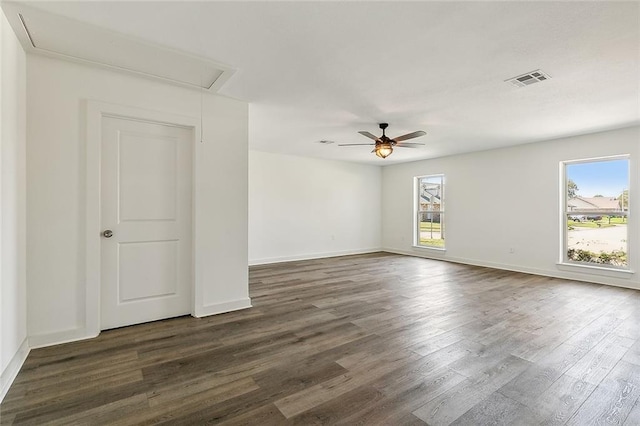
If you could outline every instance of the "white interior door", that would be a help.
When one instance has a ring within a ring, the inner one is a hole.
[[[101,148],[101,223],[103,232],[101,247],[101,330],[187,314],[191,312],[192,272],[192,228],[191,224],[192,166],[192,130],[181,127],[121,118],[103,117]]]

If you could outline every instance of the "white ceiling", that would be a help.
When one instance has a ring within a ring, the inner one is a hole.
[[[640,2],[178,2],[28,2],[33,7],[226,64],[238,70],[218,93],[250,102],[249,141],[251,149],[382,165],[525,143],[640,124]],[[367,143],[367,139],[357,133],[360,129],[379,135],[377,122],[391,123],[387,132],[391,137],[422,129],[428,134],[413,141],[427,144],[421,149],[396,149],[388,159],[379,159],[366,147],[338,147],[337,143]],[[503,80],[538,69],[553,77],[547,81],[520,89]],[[318,140],[332,140],[337,144],[323,145]]]

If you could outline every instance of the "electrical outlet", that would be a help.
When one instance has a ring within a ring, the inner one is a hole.
[[[510,248],[509,251],[510,254],[514,254],[515,252],[515,248]]]

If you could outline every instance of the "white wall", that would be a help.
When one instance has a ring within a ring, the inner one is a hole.
[[[249,160],[249,263],[255,264],[376,251],[380,249],[380,199],[381,167],[260,152],[250,150]]]
[[[16,38],[3,13],[0,12],[0,184],[0,350],[0,402],[28,354],[26,317],[25,252],[25,114],[26,82],[25,53]]]
[[[88,337],[85,309],[85,186],[86,149],[85,144],[86,100],[91,100],[199,118],[201,113],[201,92],[129,75],[34,55],[27,55],[27,211],[29,272],[28,277],[28,320],[30,341],[34,347]],[[203,101],[204,143],[196,142],[195,149],[194,231],[195,235],[195,278],[202,291],[195,307],[196,315],[205,315],[235,308],[249,306],[247,267],[247,175],[248,107],[247,103],[205,93]],[[219,157],[219,146],[225,146]]]
[[[561,161],[622,154],[631,154],[631,211],[629,230],[631,269],[640,268],[637,253],[640,248],[639,203],[640,196],[634,196],[640,189],[638,185],[638,163],[640,127],[624,129],[507,148],[389,166],[383,169],[382,219],[383,248],[390,251],[547,275],[630,287],[640,288],[639,274],[605,274],[578,272],[585,269],[558,266],[560,246],[559,206],[560,202],[559,165]],[[446,181],[446,253],[413,247],[413,176],[444,173]]]

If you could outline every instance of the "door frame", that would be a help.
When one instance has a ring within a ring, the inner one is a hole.
[[[196,301],[201,292],[195,285],[195,174],[196,137],[201,131],[200,120],[196,117],[187,116],[135,107],[114,104],[98,101],[88,100],[86,104],[86,122],[85,205],[85,272],[85,306],[84,319],[86,333],[93,337],[99,335],[101,330],[101,217],[100,209],[101,197],[101,159],[102,121],[103,117],[108,117],[149,122],[157,124],[181,127],[192,131],[191,150],[192,164],[191,175],[191,315],[195,315]]]

